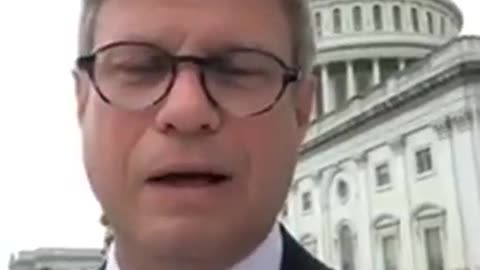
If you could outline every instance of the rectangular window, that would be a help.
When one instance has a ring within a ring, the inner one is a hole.
[[[308,212],[311,211],[312,207],[312,203],[311,192],[304,192],[302,195],[302,209],[304,212]]]
[[[444,262],[443,257],[442,244],[440,232],[440,228],[436,227],[437,228],[430,228],[425,230],[425,244],[427,260],[427,264],[428,270],[444,270]]]
[[[390,236],[385,236],[382,240],[382,247],[383,257],[384,269],[387,270],[396,270],[398,269],[397,260],[396,237],[392,235],[388,235]]]
[[[426,173],[432,171],[433,167],[432,160],[431,152],[431,148],[430,147],[419,150],[415,153],[416,163],[417,174],[421,175]]]
[[[375,172],[376,176],[377,187],[382,187],[389,186],[391,183],[390,175],[389,171],[389,167],[388,163],[384,163],[380,165],[379,165],[375,168]]]

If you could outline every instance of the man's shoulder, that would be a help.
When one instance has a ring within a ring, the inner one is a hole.
[[[281,266],[281,270],[332,270],[314,257],[308,252],[290,235],[286,229],[282,227],[283,249],[282,262]]]

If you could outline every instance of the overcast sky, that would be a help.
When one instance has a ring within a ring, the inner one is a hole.
[[[0,269],[6,269],[9,254],[14,251],[44,247],[101,247],[104,232],[98,222],[100,210],[92,195],[86,182],[81,160],[79,132],[75,118],[73,87],[70,71],[75,54],[76,27],[80,1],[50,0],[21,0],[9,1],[3,0],[0,4],[0,175]],[[455,0],[465,14],[464,34],[480,34],[480,0]]]

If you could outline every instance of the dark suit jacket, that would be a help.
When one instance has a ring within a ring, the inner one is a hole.
[[[285,228],[282,227],[283,251],[281,267],[281,270],[332,270],[320,262],[315,258],[308,252],[287,232]]]
[[[309,253],[302,247],[299,244],[286,230],[283,226],[281,229],[283,245],[283,250],[281,268],[280,270],[332,270],[320,262]],[[104,263],[99,270],[105,270],[106,264]]]

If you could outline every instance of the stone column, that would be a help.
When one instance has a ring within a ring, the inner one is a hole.
[[[330,81],[328,68],[328,64],[322,66],[321,71],[322,86],[323,104],[323,110],[324,114],[327,114],[334,110],[333,94],[332,90],[330,86]]]
[[[313,122],[318,118],[320,111],[319,113],[317,104],[319,96],[321,93],[321,89],[316,88],[313,94],[312,100],[310,117],[310,121]]]
[[[390,148],[392,154],[390,163],[392,176],[394,175],[392,184],[394,185],[401,199],[404,203],[398,206],[399,219],[403,222],[399,224],[400,228],[398,236],[398,240],[403,243],[402,254],[399,258],[399,269],[415,269],[416,262],[415,247],[416,249],[414,238],[415,233],[413,229],[410,225],[412,223],[411,214],[415,207],[412,193],[412,185],[409,180],[407,149],[407,141],[405,136],[399,133],[398,135],[387,140],[387,144]]]
[[[480,232],[477,225],[480,224],[480,185],[478,168],[476,167],[475,160],[478,155],[475,151],[474,141],[479,139],[475,135],[474,131],[475,121],[475,112],[468,108],[463,108],[458,111],[454,112],[449,115],[449,119],[452,127],[451,150],[453,172],[454,186],[456,190],[460,216],[459,219],[463,228],[465,246],[463,247],[466,261],[465,269],[480,265],[480,260],[478,251],[480,250]],[[455,245],[456,248],[461,245]]]
[[[372,240],[374,235],[371,229],[371,223],[373,219],[373,206],[372,197],[370,193],[370,186],[368,168],[369,164],[368,157],[368,153],[365,151],[361,151],[353,154],[352,159],[355,165],[355,174],[356,185],[358,190],[356,212],[354,220],[357,220],[357,226],[359,250],[354,251],[358,253],[357,265],[362,267],[355,267],[355,269],[359,268],[370,269],[375,269],[374,261],[374,248]]]
[[[376,85],[380,83],[381,81],[381,76],[380,63],[379,59],[374,59],[373,62],[373,85]]]
[[[406,60],[404,59],[399,59],[399,69],[400,71],[405,69],[406,67]]]
[[[349,100],[356,96],[357,94],[357,89],[354,72],[353,63],[352,61],[348,61],[346,64],[347,68],[347,100]]]

